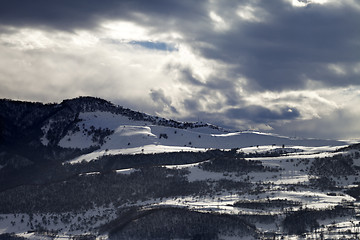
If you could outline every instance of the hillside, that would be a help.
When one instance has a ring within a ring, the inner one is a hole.
[[[180,122],[146,114],[115,105],[105,100],[91,97],[80,97],[75,99],[65,100],[58,104],[54,103],[48,104],[25,102],[4,99],[0,101],[0,166],[10,166],[19,168],[41,162],[58,161],[78,161],[79,159],[92,160],[104,154],[135,153],[149,153],[169,151],[203,151],[208,148],[223,149],[240,148],[254,146],[271,145],[284,146],[333,146],[344,145],[345,143],[337,141],[309,139],[295,139],[257,132],[245,131],[239,132],[226,130],[207,123],[197,122]]]
[[[205,127],[210,130],[222,131],[215,126],[209,124],[180,122],[152,116],[115,105],[105,100],[91,97],[80,97],[59,103],[47,104],[16,101],[6,99],[0,100],[0,168],[17,169],[31,165],[44,165],[52,161],[61,162],[71,159],[84,153],[88,153],[100,148],[105,148],[107,140],[114,137],[113,144],[109,141],[116,149],[127,145],[131,140],[134,145],[147,144],[155,144],[155,140],[150,138],[153,134],[147,135],[148,130],[147,125],[179,129],[199,129]],[[128,126],[125,132],[120,133],[116,130],[122,126]],[[148,140],[142,140],[145,135]],[[117,145],[119,139],[123,142]]]
[[[47,104],[0,100],[1,141],[0,151],[0,239],[299,239],[357,239],[359,235],[360,192],[359,187],[360,149],[358,144],[350,145],[340,141],[313,139],[297,139],[251,131],[231,131],[206,123],[178,122],[130,110],[98,98],[82,97],[55,104]]]

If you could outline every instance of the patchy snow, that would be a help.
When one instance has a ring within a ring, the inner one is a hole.
[[[195,181],[216,180],[224,179],[226,178],[223,173],[215,172],[211,172],[200,169],[198,166],[193,166],[188,169],[190,172],[190,174],[188,176],[188,181],[192,182]]]
[[[32,226],[34,227],[38,224],[46,225],[46,229],[58,231],[56,239],[73,239],[74,235],[97,233],[96,228],[116,218],[116,212],[114,206],[110,205],[109,207],[96,207],[87,211],[79,213],[63,213],[59,214],[55,213],[37,214],[33,214],[31,218],[28,214],[0,214],[0,234],[7,233],[14,233],[28,239],[54,239],[54,238],[48,235],[40,234],[32,232]]]
[[[225,172],[211,172],[200,169],[198,163],[179,165],[164,165],[164,167],[174,169],[188,169],[188,181],[213,181],[224,179],[241,182],[246,181],[254,184],[261,183],[265,188],[260,191],[239,192],[239,190],[218,192],[202,196],[195,195],[153,199],[126,204],[121,207],[138,206],[143,208],[164,207],[182,207],[201,212],[208,212],[230,214],[245,214],[251,216],[272,215],[283,216],[285,212],[305,208],[317,210],[325,209],[346,203],[356,204],[356,199],[340,191],[329,192],[309,187],[309,177],[306,169],[316,157],[329,157],[339,154],[349,154],[349,152],[328,152],[335,150],[335,147],[324,146],[320,147],[310,147],[294,146],[285,148],[288,154],[276,157],[245,158],[251,160],[261,161],[264,166],[278,168],[278,171],[241,173]],[[120,149],[99,150],[72,160],[72,164],[83,160],[90,161],[104,155],[115,154],[135,154],[180,151],[205,151],[205,148],[199,148],[157,145],[152,145]],[[26,232],[30,229],[26,224],[29,220],[26,214],[11,215],[1,214],[0,219],[0,234],[6,232],[12,232],[30,239],[52,239],[45,236]],[[319,220],[320,225],[324,225],[317,231],[324,231],[324,236],[330,238],[337,237],[341,239],[345,231],[354,230],[360,223],[353,215],[352,217],[338,217],[330,219]],[[285,200],[299,202],[300,206],[270,207],[264,209],[233,207],[234,203],[240,200],[267,200]],[[110,208],[108,213],[95,209],[89,212],[80,214],[71,214],[72,220],[70,224],[75,224],[79,216],[83,219],[90,219],[92,214],[104,217],[93,225],[98,226],[102,223],[115,218],[115,210]],[[70,239],[70,235],[84,234],[83,230],[70,229],[68,225],[62,223],[57,225],[51,223],[48,228],[62,229],[56,239]],[[279,222],[265,223],[253,223],[259,231],[266,232],[279,232]],[[345,188],[350,186],[357,180],[357,176],[346,176],[335,179],[337,185]],[[277,151],[283,149],[270,145],[245,148],[240,150],[247,153],[273,150]],[[127,131],[119,131],[119,135],[128,135],[148,133],[151,128],[147,126],[139,126]],[[117,174],[130,174],[137,170],[132,168],[116,170]],[[284,239],[298,239],[299,236],[284,236]],[[81,175],[91,176],[100,172],[89,172]],[[40,222],[42,217],[35,214],[33,218]],[[316,239],[316,237],[306,234],[307,239]],[[231,236],[223,236],[223,239],[231,239]],[[355,159],[355,165],[359,164],[360,160]],[[92,233],[88,228],[84,233]],[[108,239],[104,234],[103,239]],[[50,215],[46,217],[52,219]]]
[[[80,176],[89,176],[102,174],[99,172],[87,172],[89,173],[84,173],[78,175]]]
[[[138,205],[147,206],[151,208],[155,206],[180,207],[186,207],[190,209],[202,212],[215,212],[222,213],[237,214],[240,212],[239,209],[232,207],[231,205],[236,202],[240,197],[236,194],[232,194],[225,192],[220,195],[208,196],[201,197],[199,196],[187,196],[176,198],[154,199],[150,201],[139,202],[134,205],[140,206]]]
[[[126,144],[131,140],[133,140],[133,142],[138,141],[143,137],[150,133],[149,128],[145,127],[148,123],[144,121],[137,121],[131,120],[127,117],[122,115],[115,114],[108,112],[103,112],[98,111],[94,112],[87,112],[78,114],[81,121],[77,123],[78,128],[79,126],[80,131],[74,132],[68,132],[68,134],[59,141],[59,146],[64,147],[81,148],[85,148],[96,145],[99,143],[93,142],[91,133],[90,136],[88,133],[91,128],[98,129],[108,129],[114,131],[113,137],[113,141],[119,146]],[[107,141],[111,142],[111,138],[106,138]],[[137,144],[141,144],[140,142]]]
[[[171,151],[197,151],[197,149],[225,149],[240,148],[244,153],[255,152],[263,152],[270,151],[281,152],[285,151],[289,154],[296,154],[303,151],[309,152],[311,149],[318,151],[325,151],[346,143],[336,141],[308,139],[293,139],[266,133],[246,131],[240,132],[227,132],[221,129],[215,129],[208,127],[181,129],[150,124],[149,122],[132,120],[125,116],[106,112],[92,112],[80,113],[79,118],[81,121],[77,123],[79,131],[69,131],[67,135],[60,140],[59,146],[67,148],[79,148],[83,149],[93,146],[99,146],[100,144],[94,140],[92,129],[107,129],[114,132],[104,138],[104,142],[93,156],[89,155],[79,157],[87,161],[95,159],[99,156],[106,150],[111,154],[125,154],[165,152],[172,148]],[[43,127],[43,132],[46,133],[51,123]],[[47,140],[44,136],[42,139],[43,144],[48,144]],[[158,146],[150,150],[148,146]]]
[[[253,184],[249,191],[245,190],[222,191],[202,196],[179,196],[171,198],[151,199],[123,205],[122,207],[136,206],[147,208],[170,206],[175,207],[184,207],[201,212],[211,212],[231,214],[266,215],[277,215],[283,217],[286,211],[303,208],[314,209],[325,209],[346,203],[356,204],[356,199],[344,193],[347,188],[357,186],[358,176],[344,176],[333,179],[338,189],[333,192],[322,191],[310,185],[308,170],[315,158],[331,157],[337,154],[355,154],[357,151],[333,152],[340,147],[346,146],[344,142],[310,139],[293,139],[266,133],[249,131],[235,132],[227,132],[221,129],[215,129],[208,127],[181,129],[163,126],[153,125],[145,121],[135,121],[124,116],[111,113],[110,112],[93,112],[81,113],[78,117],[82,120],[76,124],[81,130],[70,132],[60,141],[59,145],[63,147],[84,148],[100,144],[94,141],[90,129],[108,129],[113,133],[104,139],[104,144],[97,150],[68,161],[71,165],[84,161],[89,162],[107,155],[130,154],[148,154],[170,152],[193,151],[205,151],[209,149],[229,149],[238,148],[239,152],[248,153],[280,153],[279,157],[252,157],[245,160],[261,161],[263,166],[270,167],[273,171],[243,173],[229,172],[212,172],[203,170],[199,167],[200,163],[177,165],[163,165],[171,169],[185,169],[189,170],[187,177],[190,182],[199,181],[217,181],[223,179],[231,180],[237,182],[247,182]],[[91,233],[93,228],[111,220],[116,216],[114,207],[107,208],[95,208],[84,213],[69,213],[71,217],[70,224],[55,223],[52,216],[46,213],[46,218],[51,220],[47,229],[58,229],[59,233],[56,239],[65,239],[77,234]],[[50,239],[49,237],[26,232],[32,229],[27,225],[30,217],[26,214],[0,214],[0,233],[12,232],[30,239]],[[300,203],[300,206],[270,207],[263,209],[233,207],[233,204],[240,200],[267,200],[286,200]],[[353,229],[355,225],[360,223],[355,217],[349,218],[338,217],[319,221],[324,231],[330,228],[343,232]],[[81,231],[69,225],[76,226],[80,221],[90,220],[92,216],[100,217],[91,227]],[[259,230],[276,232],[280,230],[277,222],[255,224]],[[45,136],[51,125],[50,122],[42,128],[44,135],[41,139],[43,144],[47,146],[48,142]],[[115,170],[119,174],[130,174],[138,170],[132,168]],[[334,232],[324,236],[341,238],[341,233]],[[89,172],[80,175],[90,177],[101,172]],[[38,214],[33,214],[36,221],[41,222],[43,217]],[[354,159],[354,166],[360,166],[360,156]],[[285,236],[285,239],[296,239],[300,236]],[[221,236],[221,239],[233,239],[232,236]],[[313,239],[311,235],[307,234],[306,238]]]
[[[48,145],[49,141],[46,136],[48,131],[49,131],[50,127],[52,122],[50,121],[45,125],[44,125],[41,129],[43,133],[43,135],[40,139],[41,143],[46,146]]]
[[[129,169],[124,169],[116,170],[116,173],[125,174],[129,175],[130,174],[138,170],[134,169],[135,168],[127,168]]]
[[[270,153],[274,152],[285,153],[289,155],[298,155],[323,153],[327,153],[332,152],[338,149],[338,148],[347,146],[349,145],[329,146],[307,146],[293,145],[287,146],[285,145],[283,149],[282,146],[274,145],[256,145],[258,146],[245,147],[238,150],[238,152],[241,152],[249,154],[250,153],[264,153],[268,152]]]
[[[72,164],[79,163],[83,161],[89,162],[90,161],[98,159],[100,157],[108,155],[117,155],[122,154],[126,155],[133,154],[151,154],[155,153],[178,152],[194,152],[203,151],[207,150],[203,148],[181,147],[176,146],[154,145],[147,145],[143,146],[131,148],[115,149],[104,150],[100,149],[95,151],[88,154],[86,154],[76,158],[69,161],[67,162]]]
[[[201,162],[188,164],[172,165],[164,165],[162,166],[170,169],[180,169],[189,168],[196,167],[200,164],[204,162],[207,162],[205,161]]]
[[[354,164],[356,166],[360,167],[360,158],[353,158]]]

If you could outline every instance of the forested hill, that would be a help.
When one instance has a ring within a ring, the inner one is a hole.
[[[180,122],[150,115],[119,106],[117,106],[110,102],[99,98],[91,97],[80,97],[68,100],[65,100],[59,104],[55,103],[45,104],[37,102],[28,102],[5,99],[0,99],[0,136],[1,144],[12,144],[20,142],[25,142],[34,144],[38,143],[42,134],[41,127],[50,122],[57,122],[56,129],[52,129],[53,134],[50,143],[55,146],[61,138],[66,135],[67,131],[73,128],[75,124],[79,121],[79,114],[86,112],[96,112],[94,111],[108,112],[125,116],[136,121],[145,121],[155,125],[167,126],[177,128],[194,128],[207,126],[217,128],[213,125],[200,123]]]
[[[54,103],[46,104],[36,102],[27,102],[4,99],[0,100],[0,169],[6,167],[20,168],[41,162],[58,161],[63,162],[94,151],[98,149],[112,153],[134,153],[147,151],[151,153],[169,151],[202,151],[209,148],[229,149],[260,145],[290,145],[313,146],[343,145],[343,142],[311,139],[292,139],[269,134],[245,131],[241,132],[230,132],[211,124],[199,122],[180,122],[146,114],[116,105],[103,99],[92,97],[79,97],[69,100],[65,100],[58,104]],[[98,157],[101,152],[97,152],[93,157]],[[87,156],[84,156],[88,160],[93,160]]]

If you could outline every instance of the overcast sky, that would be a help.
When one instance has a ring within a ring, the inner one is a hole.
[[[133,0],[129,1],[109,0],[105,1],[91,0],[38,0],[34,1],[14,0],[0,0],[0,98],[53,102],[85,95],[101,97],[123,106],[177,120],[199,120],[237,129],[253,129],[297,137],[329,138],[333,139],[360,138],[360,0],[240,0],[236,1],[222,0],[195,1],[185,0]]]

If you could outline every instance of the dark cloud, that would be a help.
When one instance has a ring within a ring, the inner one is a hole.
[[[195,14],[198,15],[202,13],[198,10],[201,4],[195,4],[190,0],[178,1],[155,0],[153,1],[126,1],[108,0],[104,1],[88,0],[81,0],[75,1],[69,0],[55,1],[55,2],[44,0],[32,1],[10,0],[4,0],[1,2],[0,15],[0,22],[5,25],[18,26],[28,26],[37,27],[41,26],[65,30],[72,30],[78,28],[91,28],[95,27],[104,20],[121,19],[137,19],[145,23],[146,19],[135,15],[134,13],[139,13],[147,15],[148,17],[155,16],[158,18],[175,18],[188,17]]]
[[[119,1],[111,0],[105,1],[85,0],[73,1],[67,0],[54,2],[45,0],[31,1],[10,0],[3,1],[0,10],[0,21],[3,25],[22,26],[45,26],[56,29],[71,30],[78,28],[93,28],[105,20],[120,19],[134,21],[149,28],[152,32],[178,31],[184,36],[184,41],[190,44],[194,50],[206,58],[218,60],[235,66],[232,71],[236,74],[241,74],[252,82],[248,85],[255,90],[270,90],[299,89],[304,88],[308,79],[316,80],[330,86],[347,86],[351,84],[360,84],[359,72],[352,72],[340,76],[328,69],[327,65],[334,63],[355,63],[360,61],[360,57],[357,52],[360,36],[360,29],[358,25],[360,18],[359,11],[348,4],[337,5],[327,4],[322,5],[312,4],[302,8],[294,8],[287,2],[282,0],[274,1],[239,1],[235,2],[223,1],[212,3],[204,1],[196,4],[192,1],[167,1],[163,0],[149,1]],[[210,11],[216,12],[229,26],[230,30],[222,32],[214,31],[213,24],[209,16]],[[261,20],[257,21],[246,21],[237,16],[242,7],[248,6],[259,11],[253,14]],[[184,77],[196,84],[196,80],[183,69]],[[143,46],[148,47],[148,43],[138,43]]]
[[[51,2],[44,0],[40,0],[35,2],[29,1],[21,1],[17,0],[13,1],[6,1],[2,1],[0,12],[0,20],[2,24],[7,25],[21,27],[25,26],[34,27],[48,27],[66,30],[71,30],[75,27],[84,28],[96,25],[96,20],[94,17],[96,13],[104,12],[104,8],[106,5],[97,4],[93,1],[59,1]],[[116,2],[109,2],[109,5],[113,6]]]
[[[192,70],[188,67],[178,67],[177,70],[180,74],[179,80],[184,83],[185,83],[192,85],[197,86],[210,87],[208,86],[207,86],[200,80],[196,77],[195,76]]]
[[[220,92],[227,105],[233,106],[245,103],[239,91],[235,86],[240,84],[237,81],[236,76],[232,71],[228,72],[222,73],[223,77],[215,76],[212,75],[203,80],[202,80],[194,73],[194,69],[191,69],[191,66],[187,66],[185,67],[178,64],[171,64],[166,66],[166,71],[172,72],[176,72],[178,75],[178,81],[186,85],[190,85],[192,87],[199,87],[200,89],[196,94],[193,99],[186,99],[190,102],[198,102],[201,98],[204,100],[213,98],[216,93]],[[192,106],[199,106],[199,104],[189,104]],[[187,101],[184,101],[184,106],[188,105]]]
[[[151,99],[157,104],[163,108],[161,109],[166,111],[168,107],[172,113],[178,113],[177,109],[173,106],[172,107],[171,99],[165,95],[164,91],[161,89],[156,90],[152,89],[150,92]]]
[[[339,139],[351,139],[351,138],[359,140],[358,120],[359,114],[356,118],[347,110],[339,109],[330,115],[324,116],[320,118],[314,119],[305,119],[307,120],[298,119],[294,121],[283,124],[274,124],[273,127],[275,132],[289,136],[293,137],[306,138],[313,138],[334,139],[334,135]]]
[[[229,118],[236,119],[250,120],[256,123],[260,123],[267,122],[271,123],[276,121],[279,120],[292,120],[298,118],[300,115],[299,111],[295,108],[283,107],[279,109],[273,110],[266,108],[262,106],[251,105],[246,107],[240,108],[232,108],[228,110],[227,110],[226,114]]]
[[[273,90],[296,89],[304,88],[308,79],[319,81],[329,86],[346,86],[352,84],[360,84],[359,74],[349,74],[345,76],[338,76],[328,69],[327,65],[333,63],[355,63],[360,61],[360,56],[355,50],[359,43],[356,39],[360,39],[360,29],[357,25],[360,20],[360,15],[358,10],[347,5],[340,6],[326,5],[312,5],[306,8],[293,8],[283,1],[260,1],[257,6],[270,14],[264,22],[249,22],[245,24],[240,21],[233,23],[234,30],[221,34],[214,34],[210,32],[202,37],[201,41],[210,41],[211,47],[201,47],[202,54],[208,58],[212,58],[238,65],[237,71],[252,81],[252,87],[258,90]]]
[[[198,100],[192,99],[185,99],[183,104],[185,109],[190,112],[198,112],[200,107],[199,104]]]

